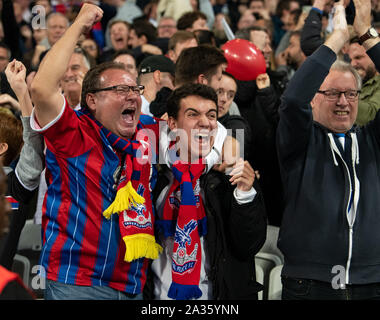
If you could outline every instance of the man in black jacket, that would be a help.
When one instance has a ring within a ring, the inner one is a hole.
[[[353,126],[358,111],[358,96],[361,85],[360,75],[350,65],[341,61],[334,62],[339,52],[349,37],[343,6],[338,2],[334,19],[334,30],[326,42],[307,59],[291,80],[285,93],[280,108],[280,119],[277,135],[277,144],[282,178],[286,196],[286,204],[278,244],[284,255],[285,260],[282,272],[283,290],[283,299],[379,299],[380,273],[378,273],[380,252],[378,244],[380,240],[378,231],[380,227],[379,203],[380,181],[377,173],[380,168],[379,134],[380,114],[367,126],[360,128]],[[355,0],[356,16],[354,27],[357,33],[365,37],[371,25],[370,18],[371,0]],[[362,43],[378,69],[380,65],[380,39],[369,37]]]
[[[184,285],[172,284],[180,277],[195,277],[194,285],[188,287],[196,287],[198,295],[181,295],[185,299],[197,298],[204,299],[257,299],[257,293],[262,287],[256,282],[255,274],[254,257],[265,241],[266,233],[266,219],[262,196],[255,179],[255,174],[248,162],[239,159],[229,177],[218,171],[200,172],[200,177],[193,176],[194,163],[189,159],[198,158],[198,150],[204,151],[203,157],[212,147],[212,138],[209,133],[217,127],[217,97],[213,88],[200,84],[187,84],[175,90],[168,101],[169,128],[173,133],[181,131],[179,143],[179,158],[189,166],[192,178],[192,192],[195,198],[198,215],[197,223],[200,236],[199,245],[195,245],[195,249],[190,249],[196,239],[191,238],[183,249],[173,250],[173,246],[183,238],[193,237],[195,232],[180,228],[180,221],[187,218],[182,215],[184,207],[190,206],[185,197],[186,182],[183,177],[177,190],[172,188],[176,180],[177,161],[170,163],[171,171],[166,165],[162,167],[158,177],[154,197],[158,215],[156,226],[166,233],[158,235],[164,250],[158,259],[153,261],[152,266],[155,299],[178,298],[180,288],[176,297],[171,294],[173,286],[184,287]],[[166,220],[167,208],[171,211],[177,212],[178,216],[173,220],[175,233],[168,236],[167,231],[168,221]],[[199,215],[203,206],[205,211],[205,218]],[[206,230],[204,224],[207,220]]]
[[[227,72],[223,71],[222,78],[219,85],[219,89],[215,90],[218,96],[218,121],[228,130],[228,134],[239,141],[241,149],[244,145],[244,152],[239,153],[245,158],[243,159],[248,159],[248,155],[251,148],[251,138],[252,140],[250,125],[246,119],[239,115],[231,115],[229,111],[237,90],[237,85],[235,77]]]

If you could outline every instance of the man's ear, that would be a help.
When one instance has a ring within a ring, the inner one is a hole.
[[[157,70],[153,72],[153,78],[156,84],[160,84],[161,82],[161,71]]]
[[[168,50],[167,54],[170,60],[171,59],[173,62],[175,59],[176,55],[174,50],[170,49],[171,50]]]
[[[197,78],[197,83],[201,84],[208,85],[208,82],[204,74],[199,74]]]
[[[94,112],[96,111],[96,99],[97,99],[94,93],[88,93],[86,96],[86,103],[90,110]]]
[[[0,156],[3,156],[6,152],[8,149],[8,144],[4,142],[0,143]]]
[[[310,103],[312,109],[314,109],[315,105],[315,98],[317,97],[314,96]]]
[[[172,131],[176,131],[177,127],[177,123],[176,119],[172,118],[174,117],[169,116],[167,122],[168,120],[168,125],[170,130]]]

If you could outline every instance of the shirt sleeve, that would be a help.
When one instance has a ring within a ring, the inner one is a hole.
[[[84,153],[93,147],[98,142],[99,134],[99,130],[94,122],[84,115],[76,112],[71,108],[69,106],[65,98],[62,96],[63,103],[61,111],[58,116],[42,128],[39,125],[33,109],[31,117],[31,125],[32,129],[43,134],[44,136],[47,148],[56,155],[67,158],[70,157],[75,157]]]
[[[243,191],[236,188],[235,189],[233,194],[236,200],[239,205],[248,203],[254,200],[257,193],[255,189],[252,186],[251,189],[248,191]]]

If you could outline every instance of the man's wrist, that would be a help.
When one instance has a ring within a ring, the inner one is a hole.
[[[363,42],[362,46],[363,46],[366,51],[367,51],[377,44],[378,43],[380,42],[380,38],[371,38]]]

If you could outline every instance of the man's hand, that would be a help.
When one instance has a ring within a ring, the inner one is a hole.
[[[95,5],[89,3],[85,3],[82,7],[79,13],[74,22],[74,23],[79,24],[82,28],[82,33],[84,33],[85,34],[89,32],[92,27],[96,22],[100,21],[103,15],[103,10],[99,7]]]
[[[6,76],[9,83],[12,89],[15,93],[19,100],[23,98],[25,98],[24,97],[28,90],[26,82],[26,68],[21,62],[14,59],[14,60],[9,63],[6,68],[5,71]]]
[[[10,105],[13,110],[21,111],[20,110],[20,105],[18,101],[13,98],[13,97],[8,94],[0,94],[0,106],[2,106],[9,107],[6,105]]]
[[[353,0],[355,7],[355,18],[353,26],[355,31],[359,37],[365,34],[371,26],[371,0]],[[371,38],[363,42],[363,47],[367,50],[371,48],[379,42],[380,40],[379,38]]]
[[[229,181],[230,181],[232,185],[236,185],[239,190],[244,191],[248,191],[252,188],[255,178],[255,173],[248,161],[244,161],[241,157],[234,166],[234,168],[230,174],[232,176]]]
[[[358,36],[361,36],[366,33],[371,26],[371,0],[356,0],[354,1],[355,9],[355,18],[353,26]]]
[[[256,79],[256,84],[258,88],[258,89],[262,89],[266,88],[270,86],[270,79],[268,74],[267,73],[263,73],[263,74],[258,75]]]
[[[337,54],[342,49],[344,45],[349,39],[349,33],[345,13],[345,9],[343,5],[343,0],[341,0],[335,4],[335,11],[334,15],[333,20],[334,29],[329,38],[326,40],[325,45],[327,46]]]

